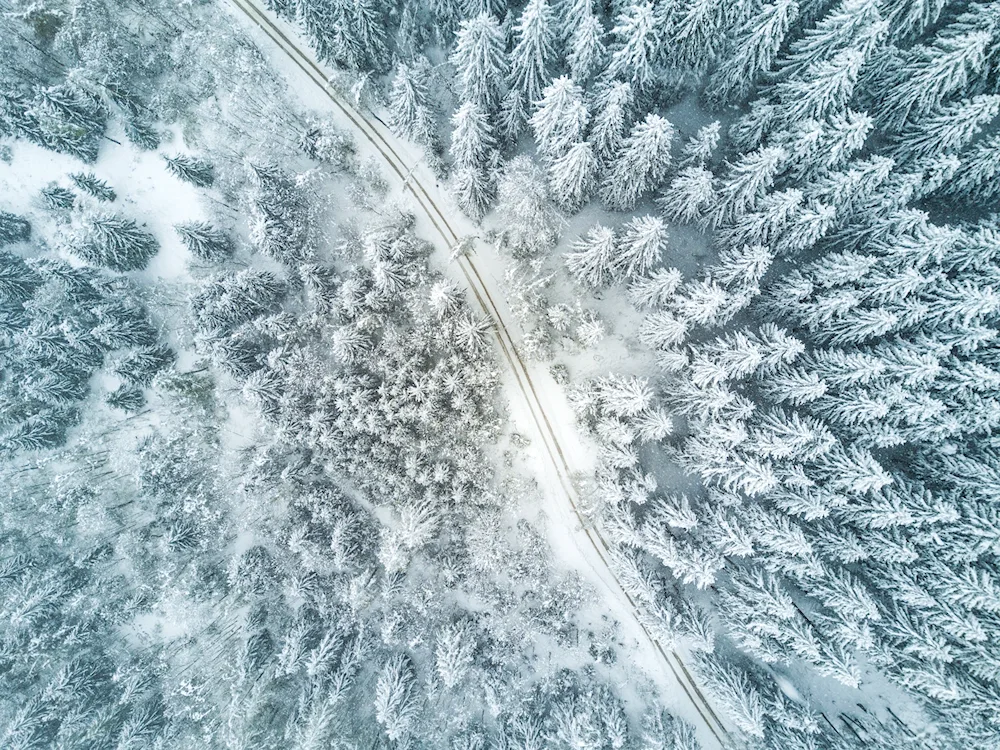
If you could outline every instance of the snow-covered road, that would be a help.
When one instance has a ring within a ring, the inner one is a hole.
[[[523,361],[516,346],[522,335],[498,285],[503,265],[494,246],[475,240],[473,252],[452,264],[475,304],[494,326],[501,362],[506,365],[503,383],[508,395],[512,417],[518,429],[532,438],[532,468],[553,504],[547,510],[551,520],[549,537],[555,552],[606,596],[609,609],[619,615],[626,640],[636,643],[635,662],[648,671],[658,687],[666,707],[695,726],[703,748],[723,746],[729,735],[677,652],[664,648],[641,623],[636,607],[608,564],[609,550],[599,531],[584,521],[572,476],[591,473],[594,458],[576,430],[574,416],[563,394],[546,369]],[[318,106],[315,95],[318,90],[341,123],[355,132],[362,157],[375,156],[385,162],[396,190],[410,195],[417,211],[417,229],[446,259],[461,239],[477,236],[478,228],[462,215],[440,188],[435,177],[412,148],[392,134],[377,115],[357,110],[329,84],[328,75],[294,28],[262,9],[254,0],[230,0],[237,16],[252,23],[251,32],[292,86],[314,107]]]

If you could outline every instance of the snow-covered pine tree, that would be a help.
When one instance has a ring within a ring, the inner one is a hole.
[[[772,116],[772,128],[789,127],[804,120],[812,119],[819,120],[829,115],[843,111],[852,97],[865,59],[863,53],[855,49],[846,49],[828,59],[820,58],[799,75],[782,81],[775,86],[775,94],[778,104]]]
[[[544,173],[538,164],[525,156],[517,156],[507,163],[498,182],[497,218],[503,228],[499,234],[498,245],[516,257],[531,257],[547,253],[557,244],[562,220],[552,203],[552,199]]]
[[[10,244],[27,241],[30,237],[31,233],[31,225],[28,220],[15,214],[4,211],[0,211],[0,247]]]
[[[387,25],[383,16],[384,8],[377,0],[352,0],[350,4],[351,18],[353,29],[361,53],[357,61],[352,61],[355,67],[380,73],[385,71],[389,62],[389,52],[386,40]]]
[[[671,161],[671,147],[675,132],[673,125],[663,117],[650,113],[642,122],[636,124],[623,144],[620,153],[611,164],[605,179],[602,192],[603,199],[610,207],[620,210],[632,208],[643,194],[658,188],[666,177]]]
[[[77,187],[98,200],[104,202],[114,202],[117,197],[116,192],[105,181],[101,180],[93,173],[72,173],[70,178]]]
[[[630,5],[619,14],[611,34],[613,38],[610,61],[604,75],[608,79],[629,82],[639,94],[648,92],[656,76],[656,62],[661,42],[659,27],[657,23],[653,4],[647,0],[639,0]]]
[[[179,154],[172,157],[164,155],[163,157],[168,171],[179,178],[199,187],[210,187],[214,181],[214,168],[210,163],[200,158],[184,154]]]
[[[230,236],[225,232],[216,228],[205,222],[191,222],[183,224],[176,225],[175,230],[190,252],[196,257],[203,260],[218,261],[232,256],[235,246]]]
[[[391,741],[398,741],[406,737],[412,724],[419,712],[419,706],[416,691],[416,678],[410,658],[403,654],[395,654],[383,665],[376,684],[374,705],[377,719],[382,726],[387,738]]]
[[[475,220],[481,219],[486,213],[494,197],[494,180],[491,174],[483,167],[469,166],[460,166],[453,172],[450,184],[450,188],[462,210]]]
[[[46,207],[53,209],[64,209],[73,208],[75,201],[75,193],[68,189],[52,183],[41,190],[42,199]]]
[[[728,103],[744,99],[751,91],[759,75],[770,69],[787,34],[798,13],[797,0],[776,0],[763,6],[756,12],[750,15],[743,27],[734,34],[728,48],[723,54],[712,75],[706,94],[713,102]]]
[[[629,280],[647,273],[655,263],[659,261],[667,247],[668,235],[665,224],[661,219],[651,216],[639,216],[627,222],[618,242],[618,246],[611,273],[615,280]]]
[[[569,39],[569,51],[566,57],[570,72],[574,80],[586,83],[592,79],[606,64],[608,52],[604,40],[605,32],[600,19],[592,12],[587,11],[581,14],[573,20],[574,26]]]
[[[426,146],[431,144],[434,136],[434,125],[429,103],[428,82],[429,61],[422,56],[410,63],[398,63],[391,84],[388,106],[390,115],[390,123],[395,132]]]
[[[460,167],[483,170],[487,167],[496,144],[487,115],[478,105],[471,101],[467,101],[458,108],[452,117],[453,132],[450,153]]]
[[[89,262],[117,271],[128,271],[139,270],[145,267],[152,256],[158,252],[159,244],[153,235],[139,227],[134,220],[108,214],[94,214],[83,218],[83,231],[76,241],[71,244],[70,250]]]
[[[453,623],[442,628],[438,636],[435,652],[435,665],[438,674],[445,686],[450,689],[456,686],[468,672],[473,662],[475,647],[475,640],[468,624],[464,623]]]
[[[980,204],[994,199],[1000,191],[1000,182],[997,178],[1000,174],[1000,134],[993,134],[974,143],[960,155],[961,169],[948,181],[940,189],[943,194],[964,197]]]
[[[657,204],[669,220],[685,223],[690,223],[703,217],[707,209],[716,203],[715,176],[702,166],[689,166],[680,170],[668,187],[657,200]]]
[[[743,2],[730,3],[724,6],[708,0],[689,0],[682,5],[674,9],[662,4],[658,6],[658,16],[665,38],[661,56],[668,69],[669,80],[679,82],[686,78],[701,78],[717,60],[720,52],[725,46],[730,30],[739,27],[745,19],[755,8],[751,3]]]
[[[919,2],[910,2],[906,0],[890,0],[883,8],[886,24],[894,41],[903,42],[913,39],[923,33],[928,27],[938,21],[947,4],[938,0],[923,0]]]
[[[790,43],[788,53],[778,63],[782,76],[792,78],[805,73],[806,69],[818,62],[831,59],[842,50],[853,49],[859,51],[866,58],[884,38],[889,27],[888,23],[882,19],[878,3],[873,0],[842,0],[815,24]]]
[[[716,201],[710,212],[711,221],[715,224],[731,221],[756,206],[765,193],[771,186],[787,155],[786,149],[778,147],[766,147],[744,155],[728,169],[725,177],[719,182]]]
[[[629,286],[628,291],[629,297],[633,304],[641,308],[655,308],[664,306],[671,298],[682,282],[682,275],[676,268],[665,269],[661,268],[653,271],[634,280]]]
[[[497,111],[506,91],[506,80],[509,69],[506,55],[504,34],[497,19],[489,13],[483,13],[462,22],[450,60],[455,68],[459,86],[459,93],[463,102],[471,102],[489,115]]]
[[[842,114],[832,115],[823,123],[808,120],[800,123],[774,140],[776,144],[780,142],[790,155],[785,166],[790,176],[807,182],[827,176],[830,170],[844,167],[852,156],[863,148],[873,128],[873,121],[868,115],[846,108]]]
[[[590,196],[596,186],[598,163],[591,144],[585,140],[570,145],[563,155],[552,161],[549,168],[549,179],[554,197],[565,208],[572,211],[582,205]]]
[[[498,116],[498,132],[504,143],[513,145],[525,130],[528,118],[528,108],[521,92],[515,89],[510,89],[505,96],[501,104]]]
[[[611,282],[613,278],[613,266],[617,250],[617,241],[613,230],[597,224],[574,243],[571,251],[564,256],[568,270],[574,275],[579,282],[595,288],[599,288]]]
[[[718,120],[700,128],[695,135],[688,140],[683,147],[679,161],[679,166],[683,167],[694,166],[704,166],[712,157],[719,143],[721,135],[721,124]]]
[[[528,0],[518,20],[515,30],[517,42],[511,53],[511,67],[510,71],[511,87],[520,92],[530,105],[540,100],[544,88],[550,76],[556,58],[554,43],[556,39],[557,31],[555,16],[547,0]]]
[[[570,78],[566,76],[560,76],[544,89],[542,96],[530,121],[540,153],[548,160],[554,160],[563,155],[572,143],[581,141],[589,121],[589,113],[584,101],[582,88]]]
[[[951,33],[944,29],[930,44],[916,46],[886,63],[872,69],[872,81],[866,83],[869,98],[878,97],[879,105],[870,110],[878,126],[890,132],[900,131],[914,116],[925,115],[944,105],[949,96],[968,87],[971,81],[983,74],[992,37],[989,31],[973,28]]]
[[[599,89],[593,103],[593,121],[589,139],[593,143],[596,155],[605,165],[617,155],[629,130],[634,102],[633,90],[631,84],[622,82],[612,82]]]
[[[892,154],[901,165],[961,151],[966,146],[995,118],[1000,110],[1000,96],[993,94],[984,94],[943,107],[928,115],[913,120],[898,134]]]

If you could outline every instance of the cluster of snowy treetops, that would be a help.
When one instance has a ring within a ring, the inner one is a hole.
[[[532,485],[496,467],[503,421],[489,327],[471,312],[458,288],[427,264],[428,247],[412,234],[412,218],[385,203],[379,180],[358,169],[350,139],[329,125],[306,122],[264,80],[273,76],[218,9],[206,4],[19,1],[0,21],[0,141],[0,157],[17,165],[24,140],[73,159],[74,171],[53,174],[20,216],[0,208],[0,744],[13,748],[399,748],[613,750],[627,747],[697,749],[694,730],[633,689],[628,709],[612,679],[621,638],[615,621],[577,618],[593,596],[574,576],[553,569],[542,533],[517,513]],[[125,148],[160,152],[166,196],[179,180],[200,195],[212,218],[179,222],[170,241],[144,224],[137,205],[102,165],[105,154]],[[160,284],[149,264],[178,240],[188,253],[188,275]],[[181,123],[209,148],[196,157],[167,143]],[[331,233],[330,196],[355,201],[352,220]],[[218,64],[242,59],[241,75]],[[377,56],[347,61],[377,67]]]
[[[933,728],[926,737],[889,722],[890,742],[993,748],[1000,729],[1000,597],[997,430],[999,389],[996,196],[1000,168],[999,3],[908,0],[751,1],[649,0],[408,1],[390,5],[342,0],[271,3],[285,17],[300,19],[324,60],[390,74],[388,104],[396,129],[450,158],[450,183],[462,208],[476,218],[487,212],[506,178],[504,159],[531,136],[551,200],[571,211],[594,199],[612,210],[637,211],[617,227],[593,226],[564,258],[567,270],[585,287],[621,284],[646,319],[639,334],[663,369],[655,382],[611,378],[592,383],[574,395],[606,449],[602,519],[620,544],[621,563],[653,617],[711,648],[697,633],[722,629],[722,643],[753,658],[718,659],[702,668],[744,735],[783,748],[870,741],[879,728],[841,725],[840,737],[814,715],[792,711],[770,675],[791,665],[856,688],[887,677],[921,702]],[[714,244],[719,262],[688,281],[669,266],[671,228],[688,224]],[[704,482],[706,492],[657,493],[649,457],[656,445]],[[684,616],[686,588],[718,591],[707,613],[715,627]]]

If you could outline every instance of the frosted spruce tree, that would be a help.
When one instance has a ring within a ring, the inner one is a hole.
[[[574,80],[586,82],[594,78],[606,66],[608,53],[605,41],[605,31],[599,17],[586,4],[588,9],[579,11],[569,11],[573,27],[568,42],[569,48],[566,56],[569,69]]]
[[[606,174],[601,195],[608,206],[621,210],[631,208],[646,193],[659,187],[665,178],[671,162],[671,145],[676,133],[673,126],[667,119],[650,113],[643,121],[635,125],[622,145],[620,152],[611,164]]]
[[[510,73],[511,88],[520,94],[530,107],[541,99],[543,89],[549,79],[556,58],[554,45],[557,35],[557,28],[555,15],[547,0],[528,0],[519,18],[514,32],[516,43],[510,55],[511,64]]]
[[[483,13],[462,22],[450,60],[455,67],[460,95],[463,101],[476,105],[489,115],[496,112],[505,93],[509,62],[505,52],[504,34],[496,18],[488,13]]]
[[[585,140],[569,145],[563,155],[553,160],[549,167],[550,183],[554,197],[565,209],[574,210],[587,201],[594,191],[597,181],[598,161],[591,144]]]
[[[589,121],[590,114],[584,101],[583,89],[568,76],[560,76],[545,88],[530,122],[539,151],[548,160],[557,159],[565,153],[571,144],[582,140]]]
[[[656,73],[656,66],[661,40],[653,4],[644,0],[640,0],[623,10],[616,20],[616,24],[612,30],[611,56],[605,74],[608,79],[623,81],[630,83],[636,91],[644,93],[652,86]]]
[[[634,94],[630,83],[614,82],[599,89],[592,108],[592,125],[589,140],[593,143],[596,154],[603,163],[607,163],[618,154],[628,132],[633,116]]]
[[[456,163],[462,167],[484,168],[486,165],[495,146],[492,130],[486,113],[474,103],[466,102],[454,114],[452,120],[453,129],[450,152]]]
[[[775,0],[749,16],[743,26],[732,36],[727,50],[723,52],[720,63],[712,75],[707,93],[713,100],[723,103],[739,100],[747,96],[752,88],[758,75],[768,70],[774,62],[783,41],[798,12],[798,4],[793,0]]]
[[[159,250],[159,243],[153,235],[139,227],[134,220],[108,214],[96,214],[83,217],[79,236],[71,241],[70,250],[89,262],[117,271],[130,271],[142,269]]]
[[[429,63],[426,58],[421,57],[412,63],[398,63],[392,81],[388,103],[392,127],[398,133],[425,145],[431,144],[435,135],[435,130],[428,89],[428,77]]]

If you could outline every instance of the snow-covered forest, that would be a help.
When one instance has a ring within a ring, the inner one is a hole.
[[[0,749],[34,749],[736,750],[997,749],[1000,741],[1000,1],[926,0],[0,0]]]

